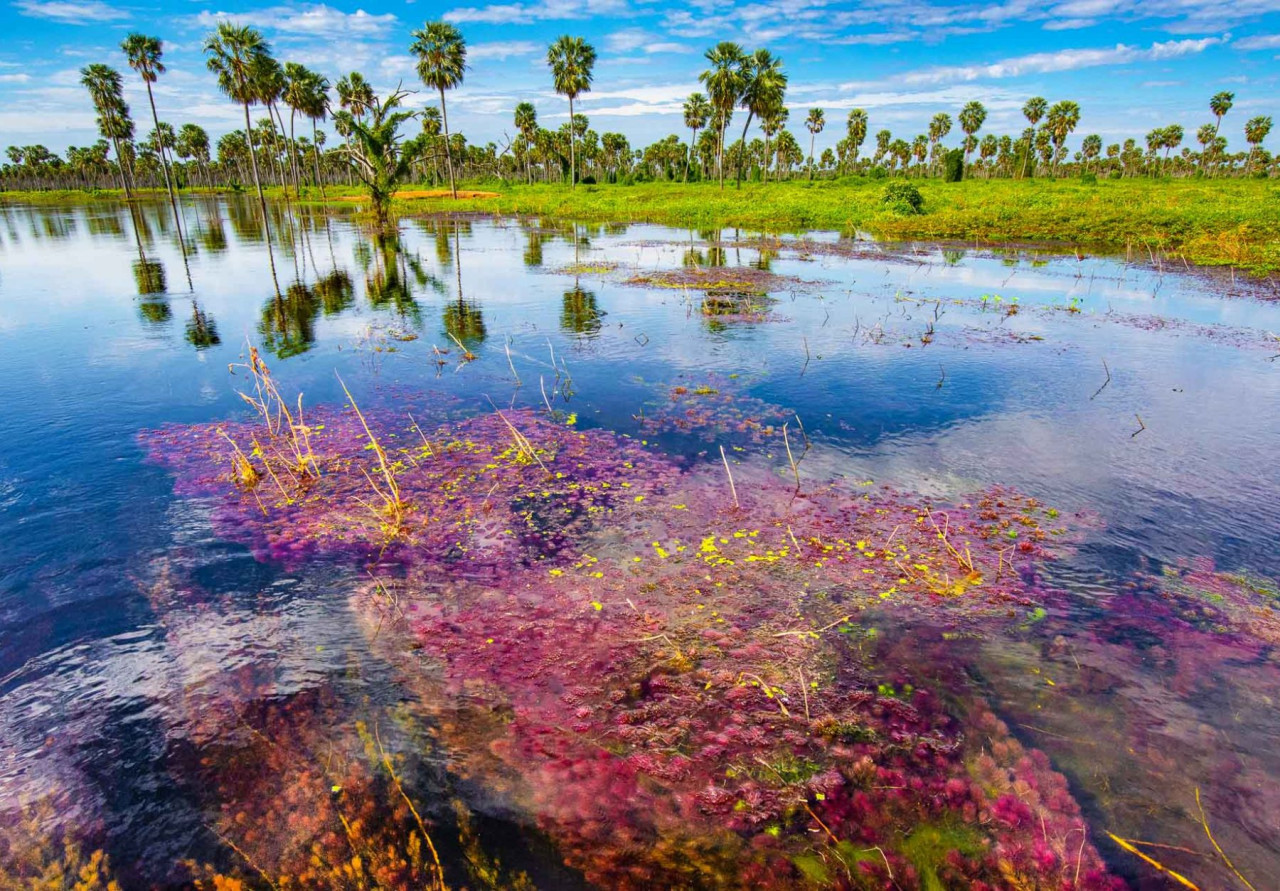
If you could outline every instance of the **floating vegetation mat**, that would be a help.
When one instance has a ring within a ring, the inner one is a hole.
[[[793,277],[780,275],[751,266],[690,266],[685,268],[657,271],[635,275],[626,280],[627,284],[646,287],[697,290],[713,294],[721,293],[763,296],[767,294],[807,290],[815,284]]]

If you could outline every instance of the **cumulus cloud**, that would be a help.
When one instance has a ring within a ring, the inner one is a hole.
[[[606,49],[612,53],[627,53],[638,51],[648,54],[669,53],[683,53],[694,52],[693,48],[678,42],[664,41],[659,37],[641,28],[628,28],[614,32],[606,37]]]

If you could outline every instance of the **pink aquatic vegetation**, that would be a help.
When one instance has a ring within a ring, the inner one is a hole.
[[[488,572],[516,563],[556,562],[577,533],[609,516],[617,504],[631,503],[660,488],[674,466],[627,438],[600,430],[582,431],[545,421],[528,411],[504,411],[426,428],[405,417],[382,411],[369,419],[396,483],[403,509],[392,529],[375,492],[383,482],[376,450],[357,416],[349,411],[316,411],[310,419],[310,440],[319,474],[297,486],[279,480],[260,456],[235,443],[250,443],[259,426],[248,422],[210,427],[170,427],[146,436],[152,459],[179,470],[179,490],[223,496],[214,518],[221,534],[253,545],[259,557],[291,561],[313,554],[335,552],[397,560],[427,560],[463,572]],[[237,448],[261,466],[254,484],[232,489]]]
[[[939,505],[887,490],[790,486],[740,466],[732,490],[719,466],[680,473],[673,461],[622,436],[550,423],[529,412],[497,412],[424,430],[388,412],[366,415],[331,410],[312,413],[310,443],[319,473],[291,486],[274,484],[266,462],[255,476],[235,471],[233,442],[250,440],[249,427],[171,428],[149,438],[155,457],[180,471],[182,489],[218,495],[218,528],[273,557],[294,560],[327,554],[397,563],[353,598],[376,650],[398,666],[452,754],[451,768],[512,808],[532,815],[570,863],[602,886],[837,887],[1113,888],[1061,777],[1037,753],[1024,751],[982,704],[947,708],[948,689],[909,659],[883,659],[880,618],[927,623],[954,640],[1025,621],[1041,598],[1034,569],[1071,539],[1055,512],[1013,491],[993,490],[961,504]],[[384,462],[404,511],[393,529],[374,500]]]
[[[735,438],[744,437],[756,443],[781,436],[781,425],[793,417],[790,412],[745,394],[743,386],[737,376],[712,375],[700,376],[697,380],[680,378],[678,383],[661,386],[656,402],[646,403],[638,419],[644,432],[651,434],[676,433],[692,435],[710,443],[725,437]],[[794,422],[797,438],[803,434]]]

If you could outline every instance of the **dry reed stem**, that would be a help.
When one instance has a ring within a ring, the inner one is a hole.
[[[1123,849],[1137,856],[1159,872],[1166,875],[1186,888],[1196,891],[1202,891],[1198,886],[1182,875],[1172,870],[1145,854],[1128,841],[1117,836],[1111,832],[1107,832],[1108,836]]]
[[[375,741],[377,745],[382,762],[399,794],[410,810],[431,852],[436,869],[432,887],[441,891],[448,891],[443,879],[443,870],[438,853],[422,818],[413,802],[404,791],[399,779],[381,743],[378,724],[374,724]]]
[[[735,508],[741,508],[732,475],[723,446],[721,444],[720,451],[728,479],[734,501]]]
[[[1217,842],[1210,829],[1201,801],[1200,790],[1196,786],[1195,793],[1195,798],[1200,817],[1200,822],[1209,840],[1224,863],[1250,891],[1256,891],[1255,887],[1239,872]]]

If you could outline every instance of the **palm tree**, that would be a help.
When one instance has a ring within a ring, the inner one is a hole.
[[[410,33],[414,40],[409,50],[418,58],[417,72],[424,85],[436,89],[439,93],[444,135],[446,161],[452,195],[456,200],[457,192],[450,148],[445,91],[460,86],[465,75],[467,51],[466,42],[457,28],[443,21],[427,22],[423,28]]]
[[[749,112],[743,131],[737,182],[740,188],[746,153],[746,137],[753,117],[762,117],[771,109],[782,104],[788,80],[787,76],[782,69],[782,61],[766,49],[758,49],[742,63],[742,91],[738,102]]]
[[[306,110],[313,99],[314,81],[319,75],[298,63],[286,62],[283,69],[283,74],[285,85],[281,98],[290,109],[290,115],[288,139],[291,145],[290,160],[293,173],[296,196],[300,197],[300,179],[296,157],[295,120],[298,113],[306,114]]]
[[[868,114],[863,108],[854,108],[849,113],[847,120],[847,139],[852,158],[852,166],[856,169],[860,150],[865,141],[868,130]]]
[[[123,98],[123,82],[119,72],[105,64],[95,63],[81,69],[81,82],[88,90],[98,116],[97,121],[100,133],[112,141],[115,151],[123,189],[127,200],[132,197],[129,181],[126,175],[126,161],[120,146],[120,138],[132,138],[132,123],[129,117],[129,109]]]
[[[770,139],[783,130],[790,113],[784,104],[780,104],[770,109],[762,116],[761,125],[765,138],[765,145],[763,178],[767,183],[767,176],[769,169],[769,160],[773,156],[770,151]]]
[[[1085,137],[1082,143],[1082,156],[1086,164],[1099,156],[1102,150],[1102,140],[1100,135],[1094,134]]]
[[[301,103],[297,109],[310,120],[313,129],[312,146],[313,163],[315,176],[322,198],[325,197],[323,180],[320,169],[319,158],[319,147],[323,145],[323,134],[318,132],[316,122],[325,118],[329,110],[329,79],[318,72],[307,70]]]
[[[951,131],[952,123],[951,116],[943,112],[933,115],[928,127],[928,139],[930,147],[931,163],[937,160],[939,153],[938,145],[941,141]]]
[[[374,99],[373,89],[360,72],[354,71],[342,77],[337,81],[336,88],[341,108],[350,112],[354,117],[362,119],[364,115],[369,109]]]
[[[1272,128],[1272,118],[1268,116],[1258,116],[1251,119],[1246,123],[1244,132],[1248,143],[1251,147],[1246,165],[1246,175],[1251,171],[1253,162],[1263,141],[1267,138]]]
[[[958,118],[962,131],[966,134],[965,149],[965,164],[967,168],[972,147],[975,143],[975,134],[980,130],[986,119],[987,115],[985,107],[978,101],[971,101],[965,105],[959,114]]]
[[[552,72],[554,88],[558,94],[566,96],[569,102],[570,120],[569,146],[570,150],[570,174],[571,188],[576,187],[577,174],[575,140],[573,129],[574,115],[573,104],[577,96],[591,89],[596,53],[595,49],[582,38],[563,35],[550,45],[547,54],[547,62]]]
[[[705,96],[699,92],[695,92],[688,97],[683,106],[684,125],[691,129],[690,156],[692,155],[697,142],[697,132],[706,126],[711,114],[712,109]],[[689,160],[687,156],[683,181],[688,182]]]
[[[1207,168],[1212,154],[1210,148],[1216,139],[1216,129],[1214,125],[1210,124],[1204,124],[1197,130],[1196,137],[1197,142],[1201,145],[1200,167],[1203,173]]]
[[[183,124],[178,132],[175,147],[176,152],[181,159],[193,158],[198,168],[203,175],[206,186],[210,185],[207,167],[210,151],[210,142],[208,134],[201,126],[191,123]]]
[[[157,80],[158,75],[167,71],[161,59],[163,54],[162,43],[160,39],[133,32],[122,41],[121,48],[126,55],[129,66],[139,73],[145,84],[156,130],[161,130],[151,84]],[[167,158],[161,145],[160,158],[164,179],[176,225],[181,234],[181,226]]]
[[[255,67],[261,64],[261,59],[270,57],[270,47],[259,31],[249,26],[238,26],[226,21],[219,23],[215,32],[208,37],[204,45],[208,69],[217,76],[219,89],[230,98],[243,106],[251,167],[268,238],[270,231],[265,200],[253,145],[249,106],[257,101],[257,92],[253,77]]]
[[[1078,124],[1080,117],[1080,107],[1076,102],[1064,100],[1054,104],[1047,112],[1046,123],[1054,149],[1052,174],[1056,176],[1058,156],[1066,139]],[[1181,141],[1181,128],[1179,128],[1179,141]]]
[[[1211,97],[1209,105],[1212,112],[1216,119],[1214,131],[1215,138],[1217,136],[1220,126],[1222,118],[1233,106],[1234,98],[1234,93],[1225,91],[1217,93]]]
[[[717,164],[720,187],[724,186],[724,137],[726,128],[743,90],[743,77],[742,68],[746,58],[741,46],[725,40],[706,52],[705,57],[712,67],[699,75],[699,80],[707,89],[718,129]]]
[[[825,125],[824,114],[822,108],[811,108],[806,119],[805,124],[811,135],[811,149],[809,157],[809,178],[811,182],[814,177],[814,147],[817,134],[823,131]]]
[[[524,101],[516,105],[514,116],[514,125],[524,138],[526,145],[525,158],[526,175],[528,183],[532,182],[531,168],[529,158],[538,126],[536,108],[531,102]]]
[[[1032,159],[1032,141],[1034,137],[1034,130],[1047,110],[1047,101],[1042,97],[1037,96],[1031,98],[1023,105],[1022,112],[1031,126],[1024,136],[1025,152],[1023,169],[1020,175],[1027,176],[1026,162]]]

